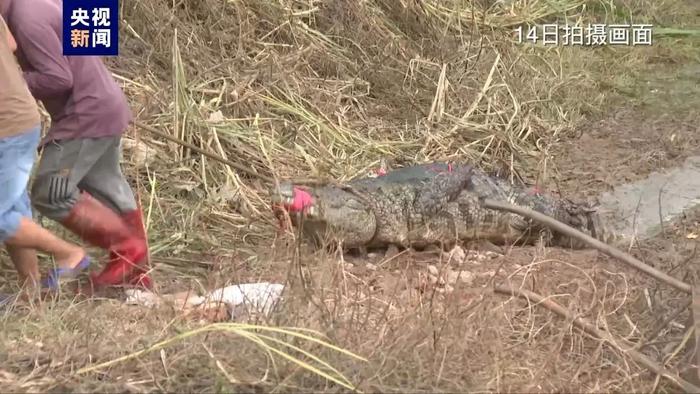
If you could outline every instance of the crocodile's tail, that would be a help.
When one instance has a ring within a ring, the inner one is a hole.
[[[551,196],[523,191],[517,194],[513,200],[517,205],[524,206],[553,218],[597,240],[610,245],[617,246],[625,239],[610,226],[593,205],[584,203],[579,203],[564,199],[555,198]],[[553,232],[550,239],[553,246],[565,247],[575,249],[586,249],[591,247],[587,242],[565,234]],[[528,220],[531,226],[531,230],[548,230],[545,226]]]
[[[568,200],[559,200],[561,211],[556,219],[578,230],[592,238],[612,246],[618,246],[626,239],[618,232],[603,218],[598,210],[591,205],[575,203]],[[557,246],[568,247],[574,249],[584,249],[591,248],[590,244],[575,237],[559,233],[555,236],[553,241]]]
[[[609,226],[597,211],[588,211],[569,216],[569,222],[565,223],[591,237],[606,244],[616,247],[620,246],[625,239],[622,235]],[[557,234],[554,238],[554,242],[557,246],[566,247],[574,249],[584,249],[591,248],[590,244],[575,237],[563,234]]]

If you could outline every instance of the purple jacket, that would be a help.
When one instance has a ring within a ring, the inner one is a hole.
[[[75,56],[67,57],[62,55],[62,7],[61,0],[0,0],[0,12],[16,40],[18,48],[16,54],[29,89],[35,98],[42,101],[51,118],[51,126],[43,143],[54,140],[114,136],[123,134],[133,117],[125,96],[100,58],[96,57]]]

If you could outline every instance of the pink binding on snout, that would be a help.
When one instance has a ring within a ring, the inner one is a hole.
[[[294,197],[294,201],[290,204],[282,204],[283,209],[290,213],[295,213],[300,212],[309,207],[314,203],[313,197],[306,191],[297,187],[293,187]],[[278,220],[279,231],[284,231],[287,227],[287,223],[285,220],[283,215],[279,211],[276,213]],[[277,208],[273,207],[273,209],[278,209],[281,205],[275,204]]]
[[[292,203],[285,206],[286,209],[290,212],[300,212],[309,207],[314,203],[313,197],[309,193],[302,189],[294,186],[294,199]]]

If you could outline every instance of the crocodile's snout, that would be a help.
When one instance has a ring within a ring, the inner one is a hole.
[[[307,214],[314,214],[314,199],[309,192],[301,188],[288,183],[285,183],[274,189],[271,194],[271,199],[272,205],[275,210],[283,209],[289,213],[303,212]]]
[[[283,230],[287,228],[287,222],[285,218],[287,214],[303,214],[308,218],[314,218],[317,213],[314,199],[309,192],[301,188],[295,186],[287,182],[279,185],[279,188],[275,187],[271,190],[271,207],[274,215],[278,222],[279,229]],[[294,223],[293,217],[291,222]]]
[[[272,204],[289,204],[293,200],[294,194],[294,188],[292,184],[288,182],[282,182],[277,186],[272,186],[269,191]]]
[[[290,212],[307,212],[305,213],[313,214],[314,200],[310,193],[298,187],[293,187],[292,199],[287,199],[288,203],[285,207]]]

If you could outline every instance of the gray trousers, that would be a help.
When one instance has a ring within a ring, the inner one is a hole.
[[[110,137],[75,139],[50,142],[43,147],[40,161],[37,167],[37,173],[31,189],[32,205],[45,216],[59,222],[66,218],[79,197],[81,189],[86,191],[116,212],[123,213],[137,208],[136,201],[130,186],[121,172],[120,165],[121,154],[120,149],[121,136]]]

